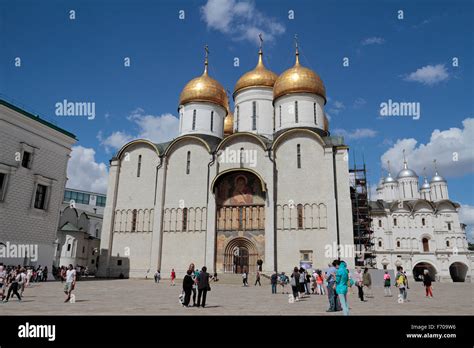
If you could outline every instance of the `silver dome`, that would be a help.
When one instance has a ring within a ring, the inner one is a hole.
[[[383,177],[382,176],[380,180],[379,181],[379,182],[377,186],[377,189],[379,189],[383,188],[383,185],[385,181]]]
[[[428,182],[426,176],[424,179],[423,185],[422,183],[421,189],[430,189],[430,184]]]
[[[390,173],[389,173],[387,177],[384,180],[384,182],[385,184],[390,183],[396,183],[397,181],[392,177]]]
[[[430,182],[431,183],[441,182],[446,183],[446,180],[436,172],[434,176],[432,178]]]
[[[408,168],[407,163],[408,162],[404,162],[404,168],[398,173],[397,178],[397,179],[404,178],[408,178],[413,177],[418,179],[418,177],[416,173],[412,170]]]

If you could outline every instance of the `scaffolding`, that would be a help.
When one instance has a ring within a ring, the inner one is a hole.
[[[372,241],[373,237],[373,231],[371,227],[371,219],[369,207],[369,198],[366,167],[365,163],[359,169],[354,162],[354,167],[349,169],[350,177],[350,190],[352,206],[352,213],[354,240],[354,244],[356,253],[355,262],[356,266],[374,267],[375,265],[374,245]]]

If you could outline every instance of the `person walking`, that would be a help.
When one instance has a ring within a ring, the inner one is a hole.
[[[423,283],[425,287],[426,295],[426,297],[433,298],[432,287],[432,279],[427,269],[425,269],[424,272],[423,279]]]
[[[196,301],[197,291],[198,281],[197,277],[199,276],[199,270],[196,270],[195,267],[194,263],[191,263],[188,269],[191,270],[192,274],[191,275],[193,281],[193,285],[191,290],[192,292],[193,306],[196,306]]]
[[[48,268],[49,267],[45,266],[43,271],[43,275],[42,280],[44,282],[46,282],[48,278]]]
[[[157,283],[158,284],[161,278],[161,274],[159,269],[155,272],[154,277],[155,283]]]
[[[271,282],[272,294],[277,294],[278,275],[275,271],[270,278]]]
[[[399,298],[401,299],[401,303],[407,301],[407,291],[406,286],[407,288],[407,282],[405,274],[402,267],[398,265],[397,270],[397,274],[395,278],[395,283],[399,290]]]
[[[343,312],[345,316],[349,315],[349,307],[347,297],[349,279],[347,267],[346,263],[342,260],[337,267],[336,265],[337,270],[336,275],[336,292],[339,298]]]
[[[256,286],[258,282],[259,286],[261,286],[260,278],[261,276],[260,277],[260,273],[261,272],[257,271],[256,276],[256,280],[254,286]]]
[[[4,297],[4,292],[6,287],[7,273],[4,265],[2,264],[4,263],[0,263],[0,301],[3,301]]]
[[[328,294],[329,307],[326,312],[332,312],[341,311],[340,302],[336,292],[336,274],[337,270],[336,266],[339,264],[339,260],[334,260],[333,263],[328,265],[329,267],[326,273],[326,278]]]
[[[200,307],[205,308],[206,302],[207,293],[210,289],[209,280],[209,273],[207,273],[207,267],[204,266],[199,274],[198,279],[198,294],[197,307]],[[202,298],[202,303],[201,301]]]
[[[242,274],[243,284],[244,287],[247,287],[248,285],[248,274],[246,270],[244,270]]]
[[[299,285],[300,279],[300,275],[299,271],[297,267],[295,267],[291,276],[290,284],[292,288],[293,298],[294,296],[295,301],[298,301],[299,299],[299,295],[298,295],[300,284]]]
[[[285,272],[282,272],[281,276],[280,274],[280,279],[279,279],[282,290],[282,294],[288,294],[285,291],[285,287],[289,282],[288,276],[286,276]]]
[[[363,277],[361,269],[358,267],[356,271],[355,278],[356,285],[358,289],[358,296],[360,300],[360,301],[365,302],[364,300],[363,283]]]
[[[12,270],[9,275],[7,282],[9,285],[9,287],[6,298],[2,301],[6,303],[9,301],[10,297],[12,294],[16,296],[17,296],[19,302],[23,301],[22,300],[20,294],[18,293],[20,278],[21,280],[21,274],[19,270]]]
[[[192,289],[194,285],[194,281],[192,277],[193,273],[192,269],[188,269],[186,274],[183,279],[183,291],[185,295],[184,298],[183,307],[189,307]]]
[[[174,267],[171,271],[171,282],[170,286],[175,286],[176,273],[174,269]]]
[[[306,273],[304,268],[300,267],[299,272],[299,288],[300,298],[301,298],[305,297],[306,289],[306,285],[305,287],[306,282],[306,278],[305,273]]]
[[[20,276],[19,280],[18,285],[19,292],[21,297],[23,297],[23,295],[25,288],[27,280],[26,270],[25,268],[21,268],[20,271]]]
[[[389,273],[387,272],[389,271],[385,271],[384,278],[383,276],[384,282],[384,296],[387,297],[392,297],[391,288],[391,278]]]
[[[325,291],[323,283],[324,283],[324,277],[321,270],[318,270],[316,273],[316,279],[317,293],[320,295],[325,295]]]
[[[367,298],[373,298],[371,286],[372,284],[371,276],[367,267],[364,268],[363,277],[363,286],[365,286],[367,288],[366,295]]]
[[[66,303],[70,301],[72,292],[75,288],[76,280],[76,271],[73,266],[74,265],[70,264],[67,271],[66,272],[66,282],[64,288],[64,293],[66,294],[66,298],[64,302]]]

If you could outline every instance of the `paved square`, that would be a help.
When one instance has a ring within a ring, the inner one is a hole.
[[[272,295],[268,280],[263,279],[261,287],[251,286],[247,288],[237,285],[218,283],[211,283],[211,292],[208,293],[207,308],[183,308],[178,302],[178,296],[181,290],[181,280],[173,288],[167,280],[163,280],[157,285],[151,280],[91,280],[78,281],[76,289],[76,303],[72,304],[64,303],[63,285],[59,282],[35,283],[25,290],[23,302],[19,303],[15,298],[6,303],[0,304],[0,314],[5,315],[191,315],[195,314],[206,315],[343,315],[339,313],[325,313],[328,305],[326,296],[312,295],[294,304],[288,304],[288,295],[281,294],[281,287],[278,288],[279,294]],[[369,298],[367,302],[360,302],[357,297],[357,288],[353,288],[349,300],[352,315],[474,315],[474,283],[433,283],[434,299],[427,299],[424,295],[424,288],[421,283],[412,283],[408,293],[409,303],[397,304],[397,289],[392,287],[393,297],[384,297],[382,287],[373,288],[374,298]]]

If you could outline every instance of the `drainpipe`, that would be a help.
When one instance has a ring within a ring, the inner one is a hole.
[[[273,215],[274,225],[274,232],[273,230],[274,236],[274,271],[277,272],[277,217],[277,183],[278,177],[277,173],[276,162],[274,158],[272,158],[272,152],[270,147],[267,151],[268,151],[268,156],[273,165],[273,205],[274,211]]]
[[[334,191],[335,197],[335,204],[336,222],[337,240],[337,244],[338,260],[340,260],[339,248],[340,246],[340,232],[339,221],[338,200],[337,180],[336,161],[336,156],[337,146],[332,146],[333,169],[333,171]]]
[[[160,162],[157,166],[156,168],[155,179],[154,201],[154,209],[156,209],[156,196],[158,187],[158,177],[159,169],[162,167],[163,163],[163,157],[160,157]],[[152,249],[154,248],[150,247],[150,265],[152,265]],[[161,266],[161,255],[160,257],[160,268]],[[152,238],[152,244],[153,242],[153,237]],[[153,236],[153,232],[152,235]]]
[[[212,158],[210,162],[208,163],[207,180],[207,188],[206,209],[206,213],[208,213],[209,194],[210,176],[210,167],[215,163],[216,157],[216,153],[212,151]],[[206,226],[205,237],[204,264],[207,265],[207,235],[208,231]],[[215,214],[215,226],[217,226],[217,214]],[[215,263],[212,267],[215,273]],[[212,232],[215,233],[215,232],[216,231]],[[216,253],[216,251],[213,252]],[[207,217],[206,220],[207,222]],[[214,259],[215,261],[215,256]]]
[[[160,228],[160,237],[159,235],[160,241],[160,247],[158,251],[159,257],[158,267],[161,271],[162,254],[163,244],[162,246],[163,240],[163,228],[164,208],[166,188],[167,168],[167,159],[166,157],[162,157],[160,163],[157,168],[157,170],[163,166],[164,165],[163,183],[162,187],[161,198],[161,210],[160,214],[161,216],[160,221],[161,219]]]

